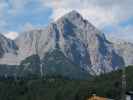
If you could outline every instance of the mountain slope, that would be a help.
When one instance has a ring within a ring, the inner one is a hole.
[[[17,56],[18,47],[17,46],[13,40],[8,39],[1,34],[0,35],[0,64],[10,64],[17,61],[14,60],[16,59],[11,59]],[[16,64],[15,62],[14,64]]]
[[[18,72],[17,70],[18,74],[17,76],[19,77],[30,78],[28,79],[33,78],[40,78],[41,77],[40,68],[40,62],[41,64],[40,59],[38,55],[33,55],[26,58],[26,59],[22,61],[20,65],[18,67]]]
[[[46,28],[24,32],[21,36],[16,39],[16,42],[19,48],[20,59],[25,58],[28,56],[35,54],[38,54],[42,60],[45,57],[46,53],[53,51],[56,48],[60,49],[61,52],[72,62],[78,65],[83,69],[87,71],[92,74],[98,74],[108,72],[117,69],[125,64],[122,58],[115,52],[111,43],[107,41],[107,40],[103,34],[91,24],[86,20],[84,20],[80,14],[75,11],[73,11],[58,19],[57,21],[50,24]]]
[[[86,71],[83,69],[78,65],[74,63],[67,58],[65,56],[60,50],[56,49],[54,51],[47,53],[43,59],[43,65],[42,63],[43,69],[43,73],[47,76],[60,76],[72,78],[77,79],[86,79],[88,78],[89,80],[89,76],[90,76],[87,71]]]
[[[116,52],[114,48],[113,49],[113,44],[109,42],[106,38],[103,33],[102,33],[90,23],[82,17],[79,13],[75,11],[71,11],[71,12],[63,16],[55,22],[51,23],[46,27],[42,29],[35,29],[28,31],[22,32],[20,36],[14,41],[5,38],[5,37],[1,36],[0,39],[0,64],[16,65],[20,65],[22,67],[16,70],[22,72],[24,76],[25,73],[30,74],[35,74],[36,72],[40,74],[44,74],[48,73],[45,71],[51,72],[52,74],[54,73],[53,69],[60,74],[64,76],[68,76],[69,75],[74,77],[79,75],[84,76],[83,72],[84,73],[86,74],[86,72],[92,75],[98,75],[102,73],[106,73],[115,70],[124,66],[124,61],[119,52]],[[49,59],[52,59],[56,57],[54,55],[62,59],[57,59],[52,61]],[[34,58],[34,54],[38,56],[38,59]],[[39,63],[35,63],[35,67],[33,62],[38,62],[39,59]],[[26,62],[26,66],[21,63]],[[49,63],[45,61],[47,61],[48,59]],[[47,69],[48,70],[43,70],[43,69]],[[31,60],[29,63],[29,59]],[[66,71],[64,70],[68,70],[68,72]],[[76,73],[72,73],[72,71],[74,72]],[[57,63],[60,62],[59,64]]]
[[[1,34],[0,35],[0,58],[6,53],[11,53],[16,54],[17,47],[14,42],[14,41],[8,39]]]
[[[133,44],[128,42],[127,42],[122,41],[118,43],[114,42],[113,44],[116,52],[123,57],[124,61],[126,66],[131,65],[133,64],[133,54],[132,56],[133,52]]]

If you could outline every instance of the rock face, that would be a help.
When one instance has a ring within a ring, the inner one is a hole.
[[[131,65],[133,65],[133,44],[128,42],[120,41],[122,42],[116,42],[118,43],[114,42],[113,44],[116,52],[123,57],[124,61],[126,66]]]
[[[90,75],[87,71],[80,67],[80,65],[74,63],[67,58],[63,53],[63,52],[58,49],[55,49],[51,52],[46,54],[44,58],[43,57],[43,62],[42,67],[43,65],[42,71],[44,74],[43,76],[47,75],[47,76],[51,75],[50,76],[54,75],[52,76],[60,76],[60,75],[64,77],[67,77],[77,79],[89,79]]]
[[[65,56],[67,58],[73,63],[78,65],[83,69],[87,71],[92,74],[98,74],[108,72],[117,69],[125,64],[121,56],[118,55],[113,48],[113,44],[109,42],[101,32],[90,23],[86,20],[84,20],[80,14],[75,11],[73,11],[65,15],[55,22],[54,22],[50,24],[46,28],[24,32],[20,37],[16,39],[16,42],[19,48],[19,59],[23,59],[34,54],[38,54],[40,57],[42,61],[46,54],[51,52],[55,50],[55,49],[59,49]]]
[[[3,64],[14,65],[19,64],[19,66],[12,67],[8,66],[4,68],[2,64],[2,70],[10,72],[9,69],[13,68],[10,74],[9,72],[8,75],[17,75],[17,73],[22,76],[32,74],[42,75],[49,74],[54,74],[66,76],[70,76],[73,78],[79,78],[84,77],[88,73],[92,75],[97,75],[115,70],[123,66],[124,66],[124,61],[122,57],[119,55],[121,55],[115,48],[114,50],[114,45],[108,41],[102,33],[90,23],[87,20],[83,19],[81,15],[75,11],[72,11],[59,19],[55,22],[49,24],[46,28],[42,29],[36,29],[24,32],[14,41],[9,40],[2,36],[0,36],[0,63]]]
[[[13,43],[15,42],[6,38],[2,35],[0,33],[0,57],[1,57],[6,53],[12,53],[16,54],[17,47],[15,43]]]
[[[13,41],[9,39],[8,39],[1,34],[0,35],[0,64],[10,64],[11,63],[13,59],[11,58],[17,56],[17,52],[18,48],[14,41]]]

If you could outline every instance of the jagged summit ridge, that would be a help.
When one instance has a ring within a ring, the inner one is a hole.
[[[88,21],[82,17],[82,15],[78,12],[74,10],[72,10],[72,11],[66,14],[57,20],[55,23],[60,23],[64,24],[68,22],[80,28],[86,28],[84,27],[92,29],[96,31],[99,31],[98,33],[100,33],[100,31],[95,27],[93,26],[95,25],[93,25]]]

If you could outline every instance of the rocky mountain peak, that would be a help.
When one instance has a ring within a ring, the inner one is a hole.
[[[43,64],[45,61],[46,54],[51,54],[55,49],[59,49],[59,50],[66,59],[75,65],[79,65],[81,69],[86,71],[92,74],[98,74],[111,71],[116,69],[124,65],[123,59],[115,52],[111,44],[107,41],[105,36],[94,26],[89,22],[82,17],[79,13],[75,11],[72,11],[70,12],[59,19],[57,21],[50,24],[46,28],[38,30],[27,31],[24,35],[21,35],[17,38],[16,43],[19,48],[19,52],[18,58],[22,60],[26,58],[35,54],[39,55]],[[51,57],[46,59],[52,59],[53,57],[49,56]],[[59,61],[57,59],[56,63],[61,61]],[[56,53],[58,52],[54,52],[54,54]],[[44,67],[46,66],[41,66]]]
[[[78,14],[78,12],[74,10],[68,13],[63,16],[62,15],[62,20],[64,18],[68,19],[72,21],[73,20],[83,20],[83,18],[79,12]],[[59,20],[60,20],[60,19],[59,18]]]
[[[90,22],[83,18],[81,14],[74,10],[66,14],[60,18],[54,23],[59,24],[62,26],[65,24],[66,26],[67,24],[73,26],[72,28],[77,27],[81,29],[83,28],[87,29],[91,29],[97,31],[98,31],[96,27],[93,27],[95,26],[90,23]]]

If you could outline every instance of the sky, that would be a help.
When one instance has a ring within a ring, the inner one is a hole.
[[[55,21],[56,20],[60,17],[69,12],[72,10],[74,10],[78,11],[81,15],[95,26],[100,30],[107,36],[111,37],[112,39],[116,38],[117,39],[122,39],[124,40],[133,42],[133,0],[0,0],[0,33],[4,34],[7,37],[11,39],[15,39],[19,34],[22,31],[29,29],[47,26],[51,21]]]

